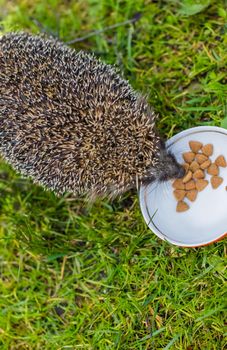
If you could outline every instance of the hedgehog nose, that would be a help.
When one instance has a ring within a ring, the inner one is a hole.
[[[182,178],[185,174],[185,169],[182,167],[180,167],[180,170],[179,170],[177,178]]]

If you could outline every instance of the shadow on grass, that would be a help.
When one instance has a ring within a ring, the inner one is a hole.
[[[69,254],[82,252],[89,249],[105,245],[115,248],[120,244],[126,245],[130,235],[135,235],[135,226],[138,222],[134,212],[134,208],[137,204],[135,191],[131,191],[119,198],[112,201],[104,200],[96,200],[93,204],[89,204],[82,198],[76,198],[69,194],[59,197],[50,191],[46,191],[39,186],[35,185],[27,179],[23,179],[17,176],[7,165],[2,165],[0,172],[0,218],[2,229],[2,239],[6,241],[16,240],[21,248],[44,256],[57,258]],[[143,224],[142,217],[140,222]]]

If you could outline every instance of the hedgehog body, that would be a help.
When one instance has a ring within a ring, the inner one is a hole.
[[[146,100],[131,88],[127,81],[121,78],[114,68],[98,60],[92,55],[82,52],[77,52],[56,40],[46,39],[24,33],[10,33],[0,38],[0,153],[12,166],[23,174],[32,177],[34,181],[60,194],[69,192],[91,196],[102,195],[114,196],[136,186],[139,182],[155,178],[165,179],[178,176],[181,169],[173,156],[167,153],[155,129],[156,115],[147,104]]]

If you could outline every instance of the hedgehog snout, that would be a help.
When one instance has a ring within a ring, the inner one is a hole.
[[[177,174],[176,178],[180,178],[184,177],[185,173],[185,168],[184,170],[183,166],[180,166],[180,169]]]
[[[172,179],[178,178],[182,178],[185,174],[185,170],[182,165],[178,163],[175,157],[171,152],[167,152],[166,150],[162,150],[160,156],[160,160],[159,167],[158,165],[159,170],[157,173],[158,177],[157,175],[159,181],[166,181]]]

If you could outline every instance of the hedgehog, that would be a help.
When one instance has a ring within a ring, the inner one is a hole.
[[[183,177],[184,170],[171,153],[165,148],[165,143],[158,133],[156,126],[157,116],[145,97],[133,89],[116,68],[103,62],[92,54],[82,51],[78,52],[56,39],[20,32],[4,34],[0,39],[0,154],[13,168],[42,186],[53,191],[58,195],[68,192],[76,196],[84,195],[90,198],[106,196],[112,198],[129,190],[156,180],[161,181]]]

